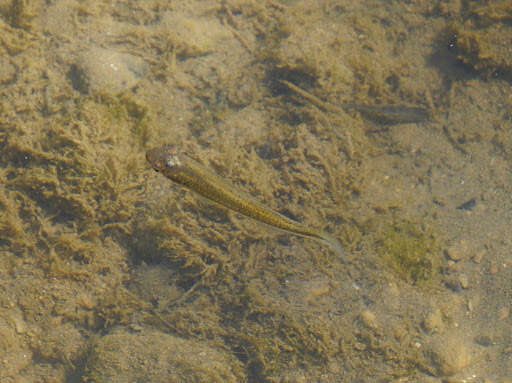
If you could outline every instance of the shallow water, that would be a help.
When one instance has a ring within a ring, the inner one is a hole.
[[[506,382],[512,374],[512,326],[511,187],[512,120],[510,28],[506,21],[512,10],[505,0],[488,6],[470,0],[463,9],[443,1],[402,3],[336,1],[254,2],[250,1],[112,2],[54,0],[0,4],[0,212],[0,381],[104,382],[159,381],[238,382],[302,382],[441,381]],[[143,157],[148,148],[168,143],[177,145],[260,202],[293,219],[329,232],[344,245],[348,265],[319,244],[275,231],[222,208],[153,173]],[[428,107],[429,120],[382,125],[343,105]],[[282,85],[285,79],[314,98]]]

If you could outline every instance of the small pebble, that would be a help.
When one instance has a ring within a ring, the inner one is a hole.
[[[321,296],[328,294],[330,290],[330,286],[327,280],[317,279],[318,280],[313,280],[306,284],[304,294],[306,298],[305,301],[312,304],[316,303]]]
[[[423,326],[426,331],[430,334],[441,331],[444,327],[443,318],[441,310],[438,308],[429,313],[428,316],[424,319],[423,324]]]
[[[27,325],[24,319],[23,320],[23,315],[20,311],[16,310],[12,310],[14,311],[11,311],[6,315],[10,320],[13,325],[16,332],[19,335],[25,334],[27,331]]]
[[[402,327],[397,327],[394,331],[394,336],[396,340],[401,341],[406,338],[406,337],[408,333],[406,329]]]
[[[445,277],[443,280],[445,285],[450,289],[455,292],[460,292],[460,291],[462,287],[460,283],[459,278],[457,278],[454,276],[450,277]]]
[[[460,286],[464,289],[468,289],[469,287],[469,281],[468,277],[464,274],[462,274],[459,276],[459,280]]]
[[[510,314],[510,309],[507,307],[502,307],[498,312],[498,317],[500,320],[504,320],[508,318]]]
[[[493,343],[491,337],[487,335],[479,335],[475,337],[474,341],[481,346],[486,347],[488,347],[492,345]]]
[[[475,263],[480,264],[482,260],[485,255],[485,251],[481,251],[474,255],[473,260]]]
[[[466,257],[467,251],[467,247],[465,241],[462,241],[459,243],[451,245],[448,249],[445,250],[447,257],[453,261],[457,262],[461,260]]]
[[[367,328],[372,329],[376,329],[379,327],[374,313],[368,310],[362,312],[360,316],[362,322]]]

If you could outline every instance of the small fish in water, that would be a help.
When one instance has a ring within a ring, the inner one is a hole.
[[[348,103],[343,105],[344,109],[355,110],[362,114],[365,117],[377,123],[385,125],[389,125],[409,123],[417,123],[425,121],[429,119],[429,115],[428,110],[422,107],[396,106],[387,105],[381,106],[371,106],[352,104]]]
[[[173,181],[189,188],[204,197],[234,211],[268,225],[296,235],[315,240],[329,247],[341,257],[345,263],[345,259],[341,244],[335,238],[320,230],[312,228],[289,218],[269,208],[237,189],[228,181],[215,174],[193,158],[171,146],[150,149],[146,154],[147,161],[152,165],[153,169],[161,173]]]
[[[341,109],[348,110],[355,110],[360,113],[366,118],[383,125],[388,125],[408,123],[417,123],[429,120],[430,116],[427,109],[420,106],[414,107],[402,105],[376,105],[374,106],[349,103],[342,104],[341,108],[332,104],[323,101],[317,97],[286,80],[280,80],[281,83],[285,85],[290,89],[303,97],[314,105],[326,111],[339,113]]]

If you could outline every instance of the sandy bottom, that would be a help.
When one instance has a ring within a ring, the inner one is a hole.
[[[0,2],[0,382],[9,382],[511,382],[512,370],[512,90],[512,7],[508,1],[425,2],[339,1],[143,1],[14,0]],[[170,143],[191,155],[233,187],[286,216],[332,234],[343,246],[348,263],[319,243],[268,227],[221,207],[153,171],[145,159],[146,149]]]

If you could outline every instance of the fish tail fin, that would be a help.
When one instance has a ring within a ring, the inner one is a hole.
[[[338,255],[339,255],[343,263],[347,263],[347,262],[344,251],[341,244],[337,239],[330,235],[326,234],[325,233],[322,237],[322,241],[326,244]]]

